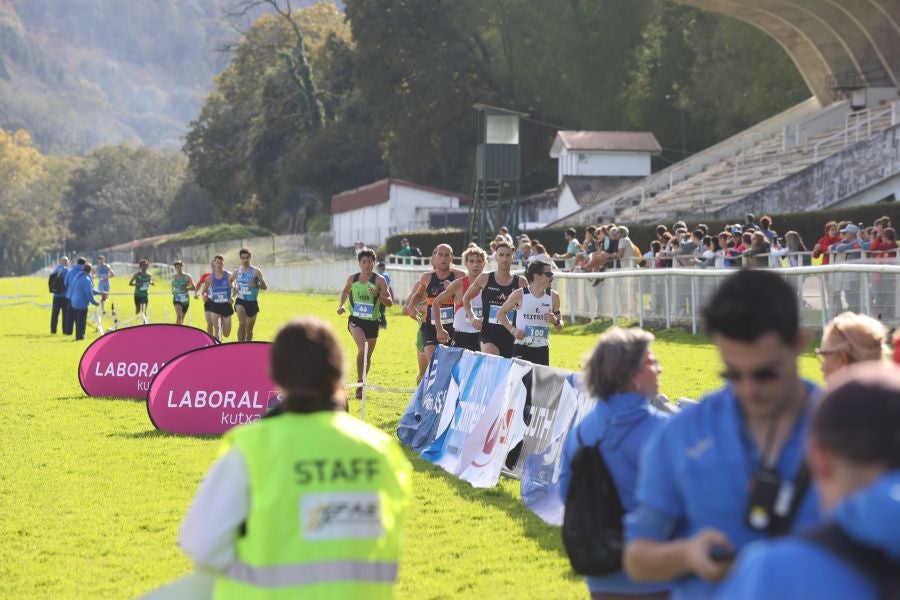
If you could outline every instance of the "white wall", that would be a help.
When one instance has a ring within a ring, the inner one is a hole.
[[[597,152],[573,151],[563,148],[560,154],[558,162],[558,183],[562,182],[563,177],[567,175],[584,176],[647,176],[651,174],[651,157],[649,153],[609,152]]]
[[[335,245],[341,247],[350,247],[357,239],[372,247],[377,247],[383,243],[386,238],[394,233],[416,229],[428,229],[430,211],[459,208],[459,198],[395,184],[391,184],[388,201],[380,204],[332,215],[332,231]]]
[[[577,202],[568,185],[562,187],[559,197],[556,218],[552,220],[557,220],[567,216],[581,209],[581,207]]]

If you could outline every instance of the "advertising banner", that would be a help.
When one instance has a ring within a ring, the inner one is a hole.
[[[204,331],[193,327],[168,324],[150,324],[108,332],[90,344],[81,357],[78,372],[80,385],[87,395],[92,397],[107,396],[144,399],[147,395],[151,381],[168,361],[185,352],[196,349],[216,345],[216,341]]]
[[[169,361],[153,379],[147,398],[148,414],[154,425],[162,431],[187,435],[220,434],[235,426],[260,419],[269,407],[277,402],[277,390],[268,373],[270,342],[245,342],[224,344],[187,352]]]
[[[552,426],[556,419],[556,415],[566,379],[572,372],[541,365],[535,365],[526,381],[528,394],[522,418],[526,428],[521,448],[515,455],[515,461],[507,465],[514,476],[521,476],[525,457],[529,455],[543,452],[547,446]]]
[[[459,371],[455,368],[465,354],[463,349],[437,345],[433,358],[398,425],[397,435],[401,442],[418,452],[432,443],[439,434],[438,428],[445,405],[449,405],[451,415],[456,406],[459,390]]]
[[[522,417],[526,398],[526,388],[523,379],[532,369],[532,364],[517,360],[511,362],[508,375],[502,385],[494,389],[483,415],[465,441],[460,456],[460,478],[471,483],[475,487],[492,487],[497,484],[508,453],[512,447],[521,442],[525,431],[525,425]]]
[[[560,498],[558,484],[562,454],[568,433],[593,407],[593,402],[579,389],[576,374],[570,373],[564,380],[563,385],[556,408],[549,423],[548,436],[533,435],[534,440],[543,440],[543,444],[524,456],[520,485],[520,496],[523,503],[545,522],[555,525],[563,525],[564,506]]]

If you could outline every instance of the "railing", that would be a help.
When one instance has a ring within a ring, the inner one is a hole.
[[[890,107],[873,114],[869,108],[858,112],[850,113],[845,116],[845,124],[843,129],[817,142],[814,147],[813,158],[814,162],[818,162],[819,152],[821,146],[843,136],[843,144],[841,149],[845,149],[850,143],[851,130],[853,132],[854,138],[852,143],[856,143],[865,138],[871,136],[872,126],[872,122],[883,116],[890,114],[892,119],[892,125],[896,117],[896,103],[893,103]],[[860,137],[860,130],[864,125],[866,129],[865,136]],[[851,119],[855,123],[851,125]]]

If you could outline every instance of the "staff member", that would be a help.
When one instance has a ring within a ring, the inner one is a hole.
[[[785,598],[808,599],[850,598],[861,600],[890,597],[886,590],[879,590],[878,578],[889,574],[873,570],[880,562],[884,571],[892,571],[895,585],[900,564],[900,436],[900,372],[886,364],[868,363],[847,367],[833,378],[834,387],[823,400],[814,417],[808,451],[808,461],[830,519],[826,525],[777,542],[757,542],[744,550],[730,577],[720,590],[719,597],[725,599]]]
[[[225,437],[225,453],[208,472],[180,529],[179,544],[200,569],[210,569],[218,574],[214,598],[391,598],[396,579],[405,511],[411,492],[411,467],[395,439],[347,414],[342,384],[344,367],[341,349],[331,326],[316,318],[299,318],[286,324],[277,335],[271,348],[270,373],[281,393],[283,413],[230,431]]]

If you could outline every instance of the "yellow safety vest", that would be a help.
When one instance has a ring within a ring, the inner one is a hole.
[[[325,411],[306,414],[288,413],[231,430],[225,437],[226,450],[235,445],[244,457],[249,477],[250,505],[245,534],[236,540],[236,560],[217,581],[214,598],[392,598],[397,572],[405,508],[410,495],[412,470],[397,441],[379,430],[343,412]]]

